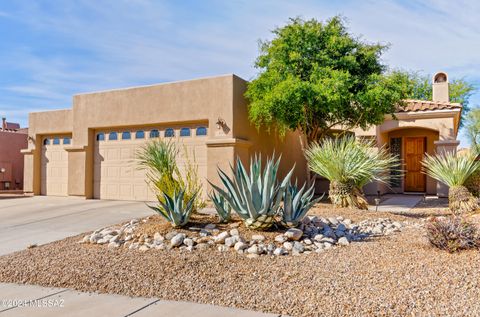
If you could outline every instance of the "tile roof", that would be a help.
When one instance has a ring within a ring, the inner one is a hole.
[[[397,112],[409,112],[426,111],[430,111],[446,109],[461,109],[462,105],[459,103],[440,102],[436,101],[430,101],[418,100],[408,99],[410,100],[405,100],[405,104],[397,108]]]
[[[15,130],[20,129],[20,124],[16,123],[6,122],[6,129],[9,130]]]

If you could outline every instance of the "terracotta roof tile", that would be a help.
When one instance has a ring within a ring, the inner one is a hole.
[[[430,111],[446,109],[461,109],[462,105],[459,103],[440,102],[434,101],[414,100],[406,100],[404,105],[398,107],[397,112],[409,112],[426,111]]]

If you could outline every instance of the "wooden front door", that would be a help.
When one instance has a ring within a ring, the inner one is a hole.
[[[425,137],[405,137],[405,165],[406,163],[405,172],[405,178],[404,191],[417,192],[424,192],[426,189],[426,175],[422,173],[422,166],[421,162],[423,158],[425,151],[425,147],[426,143]]]

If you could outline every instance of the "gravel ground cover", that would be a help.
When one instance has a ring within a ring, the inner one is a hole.
[[[480,316],[480,253],[476,251],[465,251],[454,255],[433,249],[428,244],[421,228],[412,225],[395,234],[353,243],[346,247],[334,248],[325,252],[283,257],[266,256],[251,258],[232,252],[218,252],[215,248],[194,252],[176,249],[142,252],[125,248],[109,248],[104,245],[78,244],[83,235],[0,257],[0,281],[73,288],[84,291],[153,297],[172,300],[181,300],[235,307],[297,316]],[[357,221],[389,216],[397,221],[411,221],[409,216],[369,214],[362,211],[336,209],[328,212],[321,206],[312,210],[312,214],[321,213],[325,218],[329,212]],[[148,226],[148,222],[142,227],[143,231],[159,231],[159,226]],[[164,232],[171,230],[164,224]],[[268,238],[275,233],[264,233]]]

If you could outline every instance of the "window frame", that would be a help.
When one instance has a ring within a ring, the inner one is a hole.
[[[137,130],[139,131],[135,131],[135,139],[145,139],[145,131],[143,130]],[[141,133],[141,137],[139,137],[139,133]]]
[[[164,132],[164,137],[167,138],[175,137],[175,129],[171,128],[166,128]],[[172,135],[167,134],[167,132],[170,132],[171,130],[172,134]]]
[[[155,138],[159,138],[160,136],[160,131],[157,129],[154,129],[150,130],[149,134],[149,138],[151,139]],[[156,135],[153,135],[154,132],[156,132]]]
[[[100,132],[98,133],[97,133],[96,137],[96,141],[105,141],[106,137],[105,139],[105,134],[104,132]]]
[[[50,138],[46,137],[48,138],[44,138],[43,143],[43,145],[50,145],[51,141],[50,143]]]
[[[108,136],[108,141],[118,141],[118,133],[114,131],[113,131],[109,133]],[[113,140],[112,137],[114,134],[115,138]]]
[[[201,126],[196,128],[196,132],[195,135],[198,136],[207,136],[208,134],[208,128],[204,126]],[[201,129],[205,131],[205,133],[203,134],[199,134],[199,130],[201,130]]]
[[[182,137],[191,137],[191,128],[187,127],[184,127],[180,129],[179,136]],[[182,132],[184,131],[188,131],[188,135],[183,135]]]
[[[71,143],[71,137],[64,137],[62,143],[64,145],[70,145]],[[67,139],[68,141],[67,143],[65,142]]]
[[[129,131],[123,131],[122,134],[122,140],[129,140],[133,139],[131,137],[131,132]],[[128,135],[128,137],[127,138],[123,137],[125,136]]]
[[[59,137],[55,137],[51,140],[53,140],[52,143],[52,145],[58,145],[62,144],[60,143],[60,139]]]

